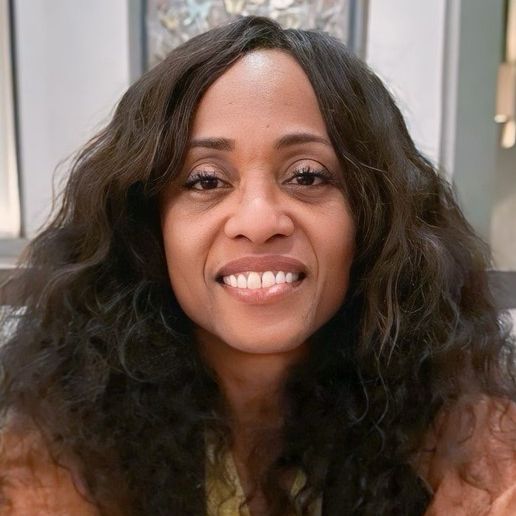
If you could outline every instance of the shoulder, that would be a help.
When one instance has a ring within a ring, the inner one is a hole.
[[[433,494],[433,499],[426,515],[449,514],[475,516],[507,516],[516,514],[516,404],[508,400],[483,396],[473,396],[459,401],[452,407],[443,409],[437,417],[416,460],[416,467],[420,476]]]
[[[58,464],[52,457],[41,433],[27,425],[22,419],[12,419],[0,431],[0,515],[22,515],[31,514],[59,516],[63,515],[91,516],[100,514],[94,504],[88,501],[86,493],[71,465]]]

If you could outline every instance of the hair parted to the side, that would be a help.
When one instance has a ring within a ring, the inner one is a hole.
[[[162,515],[198,515],[204,513],[204,438],[207,431],[228,440],[224,404],[213,374],[198,356],[188,320],[175,301],[166,270],[158,213],[158,196],[180,171],[196,106],[206,89],[242,55],[257,49],[281,49],[295,58],[306,73],[316,93],[331,141],[343,167],[342,185],[356,220],[356,251],[348,294],[340,312],[314,336],[311,357],[292,371],[287,385],[284,433],[285,448],[262,480],[273,514],[285,515],[292,507],[278,480],[280,473],[299,467],[307,476],[307,486],[297,498],[304,507],[323,493],[325,514],[413,515],[422,513],[431,497],[410,464],[438,410],[472,391],[514,399],[514,370],[510,340],[495,308],[486,281],[490,253],[465,220],[449,186],[415,148],[400,113],[381,81],[339,41],[319,31],[286,30],[266,18],[246,17],[196,37],[171,52],[167,58],[140,78],[123,96],[110,123],[77,155],[61,199],[59,211],[30,245],[15,275],[18,302],[26,308],[15,316],[17,325],[0,351],[2,368],[0,406],[4,416],[14,413],[26,417],[42,432],[56,461],[76,456],[90,496],[107,514]]]

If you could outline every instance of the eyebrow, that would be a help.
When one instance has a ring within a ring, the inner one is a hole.
[[[279,149],[298,144],[307,143],[321,143],[331,147],[331,143],[326,138],[310,133],[301,132],[299,133],[291,133],[283,136],[276,141],[274,145],[275,149]],[[194,139],[190,142],[189,147],[190,149],[199,147],[222,151],[231,151],[235,149],[235,140],[219,137],[215,137],[211,138],[204,138]]]
[[[201,138],[199,139],[195,139],[190,142],[189,149],[199,147],[223,151],[230,151],[234,150],[235,145],[235,141],[230,139],[224,138]]]
[[[321,143],[331,147],[331,143],[327,139],[317,135],[309,133],[302,132],[300,133],[293,133],[285,135],[278,140],[275,144],[275,148],[278,149],[298,144],[307,143]]]

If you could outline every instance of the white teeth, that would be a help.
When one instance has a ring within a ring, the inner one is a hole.
[[[286,274],[286,278],[285,278],[287,283],[291,283],[297,281],[299,278],[299,273],[293,273],[289,272]]]
[[[247,280],[247,288],[252,289],[257,289],[261,288],[261,279],[259,274],[255,272],[251,272],[248,277]]]
[[[298,281],[299,277],[299,272],[290,272],[278,271],[276,274],[270,270],[262,273],[253,271],[235,275],[224,276],[222,279],[224,284],[235,288],[246,289],[253,289],[268,288],[276,284],[291,283]]]
[[[279,271],[276,275],[276,284],[280,284],[285,283],[285,274],[283,271]]]
[[[237,280],[237,284],[238,288],[243,288],[243,289],[247,288],[247,282],[246,278],[243,274],[239,274]]]
[[[274,273],[270,271],[268,271],[263,273],[262,278],[262,288],[267,288],[275,284],[276,282]]]

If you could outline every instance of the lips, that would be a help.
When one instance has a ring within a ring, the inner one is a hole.
[[[280,255],[268,255],[256,256],[247,256],[228,262],[216,272],[216,280],[220,282],[224,276],[236,275],[252,271],[256,272],[277,271],[281,271],[294,273],[298,273],[301,279],[307,275],[307,268],[302,262],[292,257]]]

